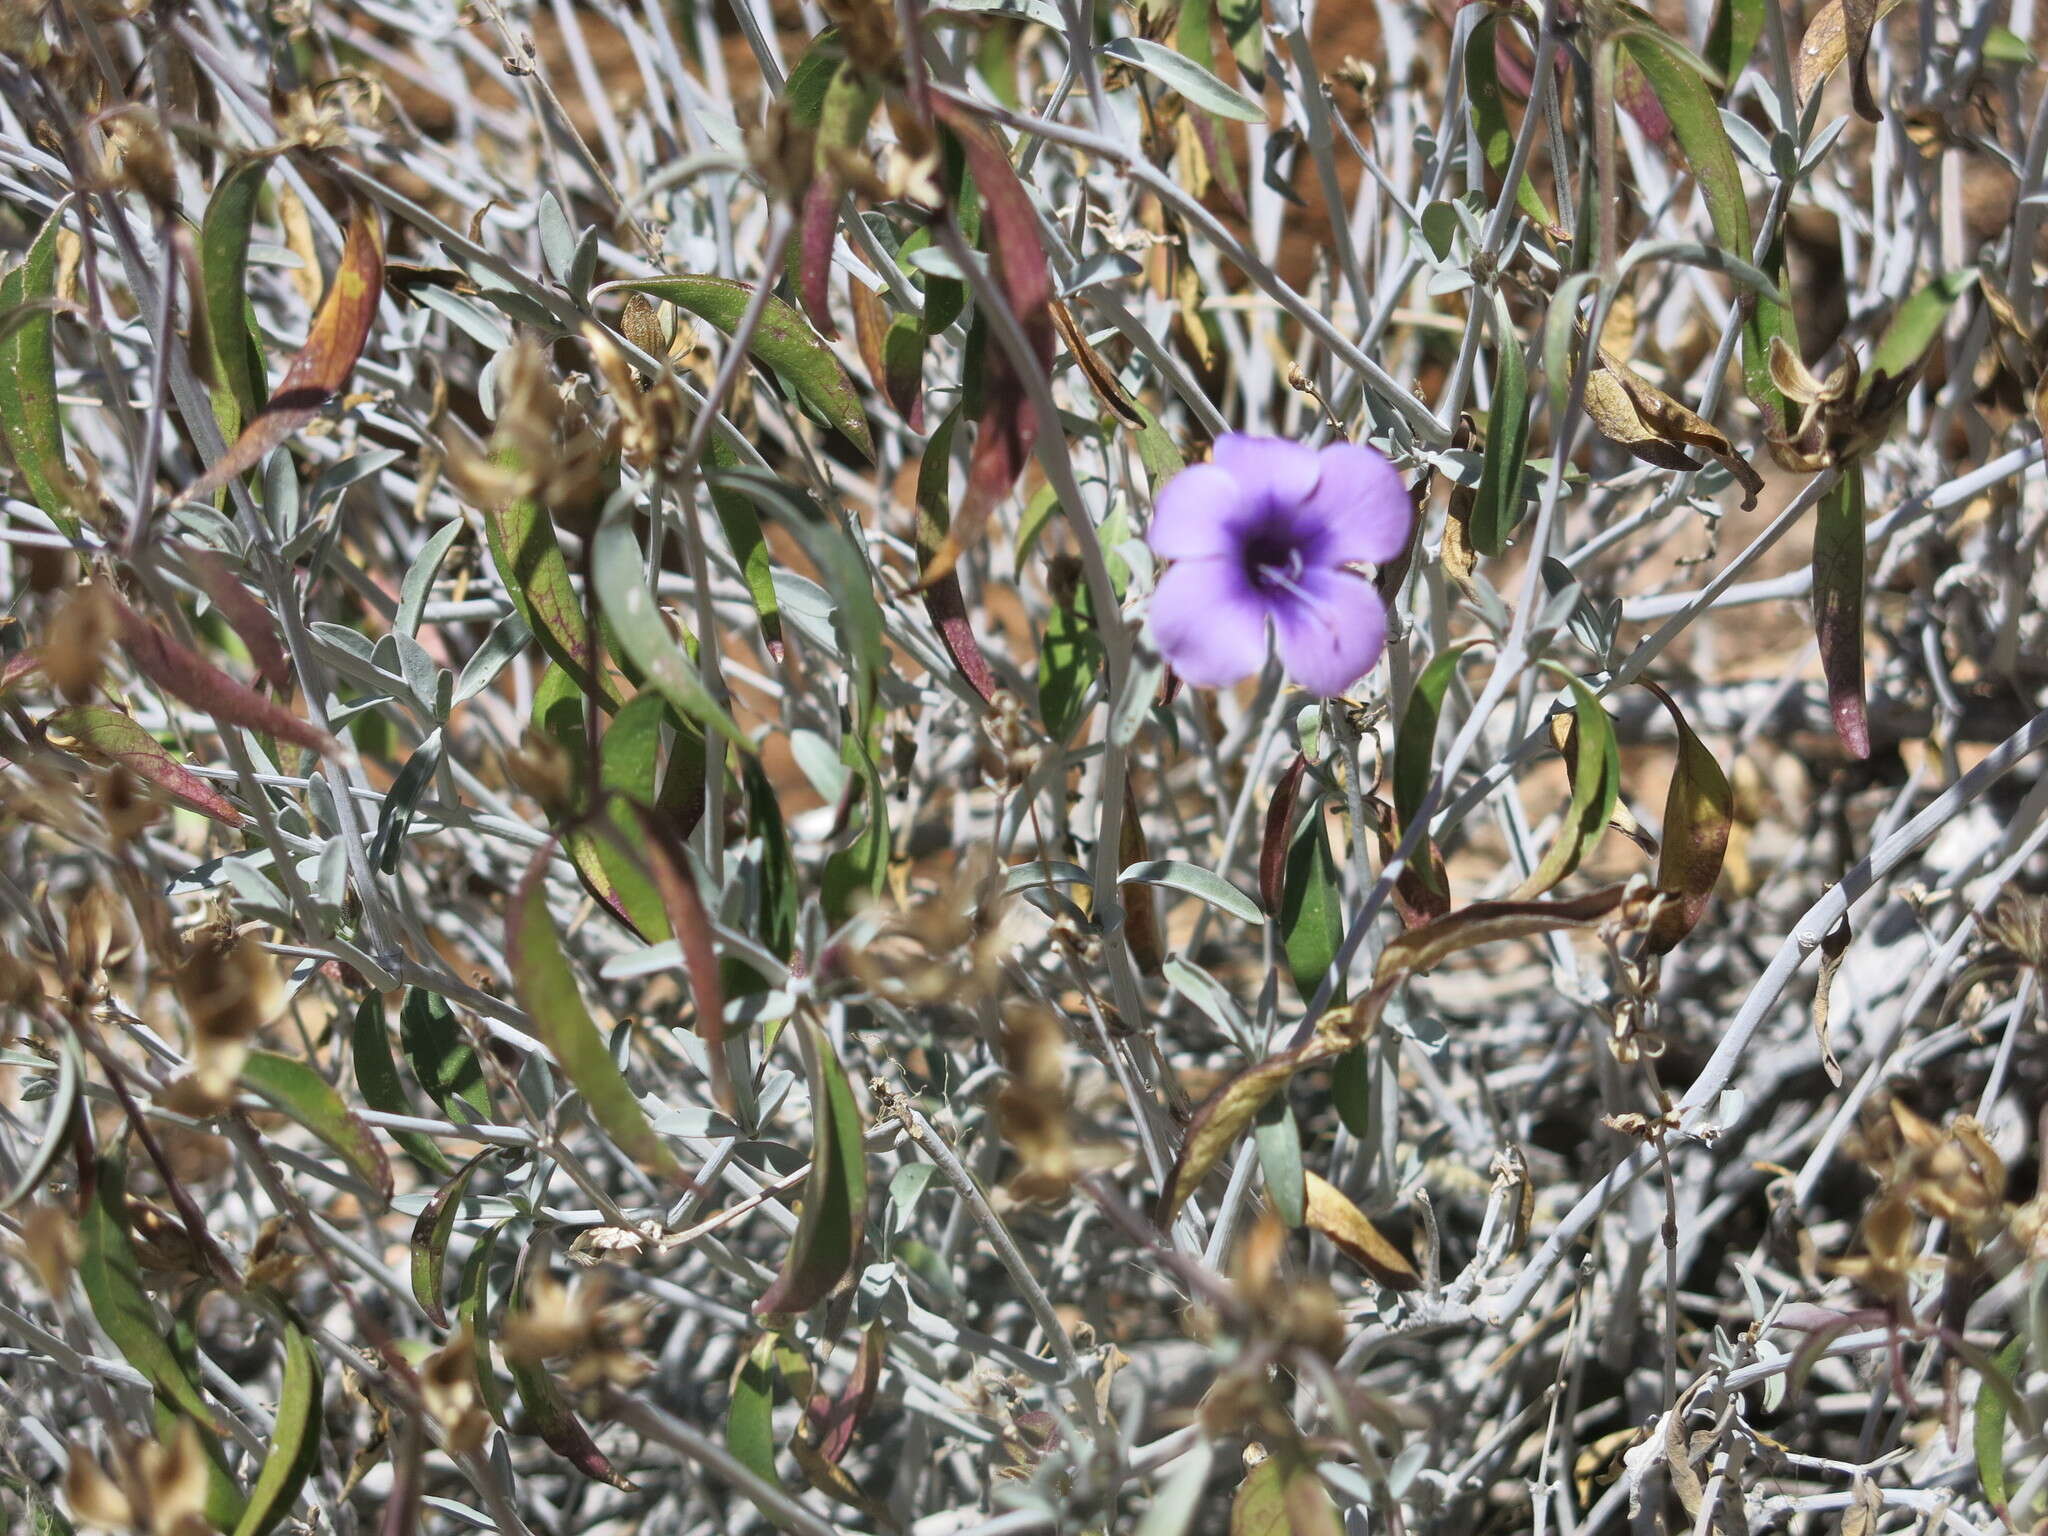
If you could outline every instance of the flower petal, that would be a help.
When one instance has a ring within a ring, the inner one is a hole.
[[[1166,559],[1234,558],[1241,540],[1240,525],[1256,512],[1258,504],[1229,472],[1211,463],[1187,467],[1173,476],[1159,493],[1146,537],[1154,553]]]
[[[1149,614],[1153,639],[1165,660],[1190,684],[1212,687],[1231,685],[1258,670],[1265,660],[1267,607],[1245,580],[1238,566],[1231,560],[1184,560],[1171,567],[1160,579],[1150,601]]]
[[[1275,603],[1273,613],[1278,633],[1278,648],[1289,678],[1309,692],[1326,698],[1342,694],[1369,672],[1384,650],[1386,626],[1385,606],[1371,584],[1360,577],[1336,570],[1320,569],[1303,573],[1299,595],[1291,601]]]
[[[1276,507],[1292,507],[1306,500],[1315,490],[1320,469],[1318,455],[1304,444],[1288,439],[1225,433],[1214,440],[1211,462],[1229,472],[1250,497]]]
[[[1319,480],[1297,516],[1325,530],[1321,554],[1331,565],[1354,562],[1384,565],[1398,558],[1406,546],[1414,520],[1413,501],[1397,470],[1384,453],[1363,444],[1337,443],[1323,448],[1318,455]]]

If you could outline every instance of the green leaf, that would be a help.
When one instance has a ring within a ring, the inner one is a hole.
[[[401,1004],[401,1037],[407,1060],[416,1078],[447,1119],[456,1124],[489,1123],[492,1117],[490,1094],[474,1047],[464,1033],[446,999],[421,987],[407,988]]]
[[[615,688],[598,672],[596,652],[582,601],[575,590],[548,510],[532,497],[520,497],[482,511],[488,544],[496,572],[510,599],[546,654],[567,672],[582,693],[596,698],[608,709],[616,709],[620,701]],[[498,460],[511,469],[521,469],[512,450],[503,449]]]
[[[1267,1105],[1255,1123],[1253,1135],[1262,1174],[1277,1218],[1290,1229],[1302,1226],[1306,1218],[1306,1191],[1299,1128],[1283,1094]]]
[[[784,649],[780,605],[773,578],[772,554],[764,536],[757,510],[749,499],[715,483],[709,487],[714,510],[740,569],[762,628],[763,638],[774,660],[781,661]],[[741,467],[739,456],[731,446],[714,433],[707,446],[706,457],[712,469],[730,471]]]
[[[270,1445],[233,1536],[264,1536],[290,1512],[308,1476],[317,1469],[319,1454],[320,1373],[309,1338],[289,1316],[283,1323],[284,1371]]]
[[[442,1298],[446,1252],[469,1185],[480,1165],[497,1150],[487,1147],[467,1160],[451,1179],[434,1195],[416,1218],[411,1238],[410,1277],[414,1295],[430,1321],[439,1328],[447,1327],[447,1314]]]
[[[1732,92],[1742,71],[1746,66],[1764,27],[1766,0],[1719,0],[1707,42],[1705,61],[1721,78],[1727,92]]]
[[[78,1273],[97,1324],[129,1364],[138,1369],[161,1398],[211,1430],[218,1425],[198,1385],[197,1374],[179,1355],[145,1292],[130,1233],[125,1197],[125,1164],[116,1153],[98,1159],[93,1193],[80,1215],[81,1254]]]
[[[1701,74],[1674,53],[1676,42],[1646,17],[1622,32],[1617,42],[1640,69],[1671,123],[1675,139],[1695,177],[1719,244],[1733,258],[1747,262],[1753,255],[1753,233],[1738,160],[1723,124],[1715,94]],[[1769,415],[1782,422],[1788,406],[1769,375],[1768,345],[1771,335],[1793,336],[1790,312],[1769,298],[1758,296],[1745,323],[1742,339],[1744,377],[1751,399]],[[1782,253],[1774,251],[1762,269],[1772,275],[1782,270]]]
[[[1040,718],[1053,741],[1066,744],[1081,721],[1083,706],[1103,667],[1102,648],[1094,625],[1080,611],[1080,603],[1071,597],[1053,602],[1046,618],[1038,653],[1037,676]]]
[[[480,1396],[493,1421],[502,1427],[509,1427],[510,1419],[501,1383],[495,1369],[489,1324],[488,1294],[490,1266],[498,1240],[509,1223],[520,1218],[508,1216],[489,1227],[478,1240],[465,1264],[458,1284],[455,1318],[458,1330],[466,1329],[472,1341],[474,1372]]]
[[[759,871],[761,898],[756,913],[754,934],[767,950],[786,961],[795,953],[799,895],[798,877],[788,831],[771,781],[755,759],[745,763],[742,778],[747,808],[748,836],[763,845]],[[721,968],[721,989],[728,998],[762,990],[766,983],[749,968],[728,960]]]
[[[234,440],[242,423],[256,417],[268,398],[268,384],[260,342],[250,315],[246,271],[251,230],[259,195],[275,156],[263,154],[236,163],[217,182],[203,216],[198,245],[210,344],[219,381],[215,396],[215,415],[228,442]]]
[[[1254,926],[1262,926],[1265,918],[1256,900],[1219,875],[1191,863],[1174,860],[1149,860],[1132,864],[1118,875],[1117,884],[1138,883],[1165,886],[1200,898],[1226,913]]]
[[[1468,37],[1465,56],[1467,97],[1481,149],[1494,174],[1504,177],[1512,160],[1516,135],[1506,113],[1505,100],[1498,78],[1495,51],[1495,30],[1504,20],[1498,12],[1483,16]],[[1522,211],[1540,226],[1551,226],[1557,222],[1525,172],[1515,190],[1516,200]]]
[[[1505,552],[1510,535],[1521,517],[1529,425],[1527,375],[1522,340],[1510,316],[1505,295],[1497,289],[1491,293],[1490,327],[1495,346],[1496,371],[1483,455],[1481,478],[1469,521],[1471,545],[1480,554],[1495,558]]]
[[[1146,71],[1193,104],[1217,116],[1239,122],[1263,124],[1269,119],[1263,105],[1226,84],[1205,68],[1180,53],[1141,37],[1121,36],[1102,44],[1098,52]]]
[[[607,517],[594,536],[592,575],[603,610],[622,650],[646,677],[648,683],[682,715],[720,733],[744,752],[753,753],[753,745],[708,690],[692,662],[672,636],[646,585],[646,562],[630,517]]]
[[[310,1065],[290,1057],[261,1050],[251,1051],[242,1064],[241,1083],[326,1144],[373,1193],[380,1209],[388,1204],[392,1193],[392,1175],[387,1157],[372,1131],[352,1112],[335,1088]]]
[[[1329,1493],[1317,1475],[1314,1464],[1302,1450],[1288,1444],[1249,1472],[1233,1500],[1228,1536],[1342,1536],[1343,1527]]]
[[[1618,794],[1620,774],[1619,750],[1612,724],[1597,696],[1578,678],[1551,663],[1549,669],[1563,677],[1574,699],[1575,743],[1570,802],[1557,835],[1538,867],[1513,893],[1513,900],[1525,900],[1544,894],[1577,869],[1581,860],[1600,840],[1613,813]]]
[[[886,797],[878,768],[862,737],[849,731],[842,740],[841,760],[857,775],[864,792],[865,811],[859,832],[848,846],[829,855],[821,872],[821,900],[828,922],[841,924],[885,889],[892,842]]]
[[[795,308],[771,295],[748,347],[751,355],[789,383],[803,403],[850,440],[867,457],[873,459],[873,439],[854,384],[825,342]],[[678,305],[730,336],[736,330],[755,293],[752,284],[708,274],[685,274],[606,285],[605,291],[636,292]]]
[[[1320,807],[1312,805],[1304,816],[1291,844],[1283,878],[1280,920],[1282,944],[1290,974],[1303,1001],[1311,999],[1336,960],[1344,935],[1340,875],[1330,846]],[[1343,1000],[1343,980],[1340,976],[1333,1002]]]
[[[1901,380],[1915,373],[1938,338],[1952,304],[1978,283],[1979,271],[1974,267],[1966,267],[1934,279],[1901,304],[1888,322],[1877,343],[1858,395],[1869,395],[1882,379]]]
[[[798,1032],[810,1093],[813,1139],[798,1228],[776,1279],[754,1305],[756,1314],[799,1314],[827,1296],[851,1270],[859,1257],[866,1216],[867,1180],[864,1124],[850,1085],[826,1032],[807,1013]]]
[[[567,1078],[581,1093],[594,1120],[623,1152],[650,1168],[677,1179],[684,1173],[666,1144],[652,1130],[639,1103],[611,1055],[590,1014],[563,952],[547,905],[546,876],[552,845],[540,848],[512,897],[507,916],[506,955],[520,1003],[531,1019],[534,1031],[554,1056]]]
[[[2008,1418],[2007,1397],[2015,1390],[2012,1385],[2025,1365],[2028,1351],[2025,1335],[2013,1339],[1995,1356],[1994,1369],[2002,1376],[2006,1391],[1995,1390],[1987,1372],[1976,1396],[1973,1413],[1973,1450],[1985,1500],[2005,1519],[2009,1493],[2003,1442]]]
[[[1263,0],[1218,0],[1217,11],[1240,71],[1254,89],[1263,89],[1266,51],[1263,23]]]
[[[1827,686],[1834,729],[1846,749],[1859,760],[1870,755],[1864,667],[1863,618],[1866,567],[1864,469],[1861,457],[1851,457],[1842,467],[1838,479],[1822,499],[1816,514],[1811,564],[1816,638]]]
[[[81,527],[73,508],[78,489],[66,462],[55,375],[54,318],[48,307],[24,310],[23,306],[46,306],[55,296],[59,236],[68,202],[66,198],[52,211],[31,242],[23,261],[0,280],[0,318],[22,311],[27,315],[0,339],[0,430],[33,500],[68,538],[77,539]]]
[[[764,1332],[752,1342],[733,1379],[726,1423],[726,1445],[735,1457],[770,1487],[782,1487],[776,1467],[776,1442],[772,1422],[777,1334]]]
[[[365,1106],[382,1114],[411,1115],[416,1112],[406,1093],[392,1056],[382,995],[373,991],[365,995],[355,1012],[351,1033],[351,1050],[355,1080]],[[434,1138],[416,1131],[391,1130],[391,1137],[428,1171],[445,1176],[453,1167]]]

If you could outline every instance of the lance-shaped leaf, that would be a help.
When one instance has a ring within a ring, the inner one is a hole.
[[[725,1431],[727,1449],[769,1487],[783,1487],[776,1466],[777,1444],[772,1422],[776,1377],[777,1334],[769,1332],[757,1336],[740,1359],[731,1381]]]
[[[737,1100],[730,1080],[725,1048],[724,998],[710,917],[681,840],[652,812],[643,807],[633,807],[634,818],[667,916],[668,926],[678,942],[695,1007],[697,1032],[705,1042],[715,1103],[729,1115],[737,1115]]]
[[[825,1031],[807,1015],[799,1032],[811,1102],[813,1141],[798,1228],[776,1279],[754,1305],[757,1315],[802,1313],[833,1291],[852,1269],[859,1257],[866,1216],[867,1178],[864,1124],[849,1082]]]
[[[1954,302],[1977,284],[1980,274],[1976,267],[1965,267],[1932,280],[1900,305],[1887,323],[1876,345],[1858,391],[1865,399],[1898,390],[1899,382],[1915,376],[1938,337]]]
[[[1664,806],[1663,837],[1657,873],[1658,890],[1676,899],[1665,903],[1654,921],[1648,943],[1649,953],[1662,954],[1676,945],[1696,925],[1712,895],[1723,862],[1733,818],[1733,799],[1729,781],[1715,758],[1689,727],[1675,701],[1659,686],[1644,679],[1643,685],[1657,696],[1671,716],[1678,735],[1678,756]]]
[[[1259,889],[1261,906],[1276,918],[1281,912],[1284,898],[1284,878],[1295,810],[1308,765],[1305,755],[1298,752],[1275,789],[1266,814],[1259,866]]]
[[[1481,479],[1468,524],[1471,547],[1484,556],[1497,557],[1505,552],[1510,534],[1521,516],[1529,424],[1527,374],[1522,339],[1511,318],[1504,293],[1494,290],[1488,312],[1490,329],[1495,345],[1495,376],[1482,462]]]
[[[947,97],[933,97],[934,112],[959,140],[984,206],[983,231],[987,236],[992,276],[1025,341],[1031,365],[1049,375],[1056,337],[1050,311],[1053,289],[1032,202],[1002,146],[983,124]],[[976,543],[994,506],[1009,493],[1030,457],[1041,423],[1008,349],[992,341],[986,348],[980,408],[965,492],[937,556],[926,566],[926,581],[950,571],[962,550]]]
[[[337,1154],[359,1180],[370,1188],[380,1207],[388,1204],[392,1193],[392,1174],[386,1155],[371,1129],[355,1115],[332,1085],[306,1062],[268,1051],[251,1051],[242,1065],[242,1083],[278,1111],[305,1128]]]
[[[1502,14],[1489,12],[1476,23],[1467,40],[1465,59],[1467,98],[1476,132],[1487,164],[1497,176],[1505,176],[1511,162],[1516,136],[1508,118],[1495,58],[1494,37],[1503,20]],[[1550,226],[1556,221],[1525,172],[1515,190],[1516,201],[1524,213],[1540,226]]]
[[[2009,1492],[2004,1443],[2008,1416],[2008,1401],[2018,1395],[2012,1384],[2025,1368],[2030,1343],[2023,1333],[2001,1348],[1988,1371],[1983,1372],[1973,1411],[1972,1448],[1985,1500],[2005,1519]]]
[[[1857,81],[1851,81],[1858,113],[1871,121],[1881,120],[1881,112],[1870,94],[1867,79],[1867,52],[1870,34],[1876,23],[1898,6],[1899,0],[1826,0],[1809,22],[1798,49],[1794,67],[1794,88],[1801,107],[1853,50],[1857,57]]]
[[[199,255],[211,351],[218,380],[214,409],[223,431],[232,439],[243,421],[252,420],[260,411],[268,391],[263,356],[248,315],[247,265],[249,245],[259,194],[275,156],[264,153],[238,162],[219,179],[208,202],[200,230]]]
[[[683,716],[719,733],[749,754],[754,747],[711,693],[681,646],[672,636],[646,585],[644,557],[629,517],[611,517],[599,526],[594,538],[592,577],[620,648],[656,690]]]
[[[354,1015],[351,1032],[351,1053],[356,1083],[365,1106],[382,1114],[409,1115],[415,1113],[392,1056],[382,996],[373,991],[364,996]],[[417,1131],[391,1130],[392,1138],[428,1171],[446,1176],[454,1168],[433,1138]]]
[[[274,616],[242,582],[214,550],[188,545],[182,552],[190,574],[244,644],[264,681],[280,694],[289,689],[293,676],[292,665],[279,639]]]
[[[972,629],[956,570],[922,582],[923,602],[947,652],[962,675],[984,701],[993,701],[996,683]],[[917,550],[921,567],[936,559],[951,523],[949,504],[950,456],[960,413],[957,408],[946,416],[925,446],[917,481]]]
[[[1114,38],[1100,47],[1102,53],[1151,74],[1193,105],[1221,118],[1247,123],[1266,124],[1268,116],[1262,104],[1232,88],[1206,69],[1176,51],[1143,38],[1128,36]]]
[[[1617,884],[1577,898],[1549,901],[1496,901],[1475,903],[1393,938],[1382,952],[1375,972],[1380,982],[1428,971],[1451,955],[1477,945],[1596,925],[1621,908],[1628,890]]]
[[[33,501],[69,539],[79,536],[79,524],[74,505],[78,490],[65,458],[63,426],[59,412],[55,376],[54,319],[52,309],[59,263],[58,242],[69,198],[58,203],[36,234],[22,263],[0,278],[0,320],[12,322],[0,337],[0,431]]]
[[[1860,456],[1850,458],[1818,506],[1814,531],[1811,568],[1816,638],[1825,678],[1834,728],[1845,749],[1857,759],[1868,759],[1870,748],[1864,671],[1863,606],[1865,586],[1865,514],[1863,461]]]
[[[310,1340],[296,1321],[287,1316],[282,1327],[284,1360],[283,1377],[269,1447],[233,1536],[264,1536],[289,1514],[308,1476],[317,1469],[320,1443],[320,1372]]]
[[[822,1459],[837,1465],[851,1446],[861,1422],[875,1398],[887,1352],[888,1336],[887,1324],[878,1318],[865,1329],[850,1377],[816,1426],[815,1443]]]
[[[506,955],[521,1005],[531,1018],[534,1030],[582,1096],[594,1120],[621,1150],[650,1169],[679,1179],[684,1174],[669,1148],[651,1129],[644,1113],[592,1019],[563,951],[547,905],[546,876],[553,843],[540,848],[514,893],[507,914]]]
[[[310,420],[345,388],[367,341],[376,316],[384,278],[383,238],[377,214],[366,201],[356,200],[353,205],[340,265],[321,303],[304,346],[294,358],[274,393],[218,461],[181,493],[180,500],[201,498],[247,472]]]
[[[1479,640],[1451,645],[1434,655],[1415,681],[1395,735],[1391,775],[1396,832],[1404,838],[1423,807],[1434,774],[1435,746],[1445,701],[1463,658]],[[1432,840],[1426,838],[1402,879],[1414,878],[1418,909],[1427,910],[1448,905],[1448,890]]]
[[[114,601],[123,647],[139,671],[167,692],[213,718],[217,728],[233,724],[327,755],[337,749],[333,738],[279,704],[238,681],[140,615],[117,597]]]
[[[854,384],[826,343],[796,309],[771,295],[747,347],[751,355],[787,382],[802,403],[854,444],[866,457],[873,458],[873,439]],[[635,292],[673,304],[701,318],[729,337],[736,331],[754,295],[753,284],[708,274],[684,274],[605,285],[605,291]]]
[[[1157,1205],[1156,1217],[1161,1228],[1169,1227],[1185,1203],[1251,1125],[1261,1110],[1299,1071],[1329,1059],[1338,1047],[1319,1035],[1300,1046],[1285,1050],[1237,1071],[1203,1103],[1189,1123],[1183,1145]]]
[[[771,552],[762,530],[759,514],[751,499],[713,482],[708,486],[714,510],[738,564],[762,629],[763,638],[771,657],[779,663],[785,654],[779,598],[774,584]],[[741,467],[737,451],[715,434],[706,447],[706,459],[714,469],[728,471]]]
[[[148,1381],[161,1398],[209,1429],[218,1428],[212,1412],[201,1392],[195,1371],[181,1358],[145,1292],[129,1228],[125,1187],[125,1163],[112,1153],[98,1160],[93,1190],[79,1217],[81,1249],[78,1273],[97,1324],[117,1349]]]
[[[1752,509],[1763,486],[1762,477],[1734,447],[1725,434],[1681,403],[1645,380],[1603,347],[1586,383],[1585,407],[1597,430],[1641,460],[1662,467],[1693,471],[1701,467],[1686,450],[1699,448],[1727,470],[1742,488],[1744,510]]]
[[[555,1451],[588,1477],[631,1492],[636,1486],[610,1463],[568,1403],[559,1385],[539,1359],[517,1359],[508,1354],[507,1367],[533,1430]],[[533,1270],[540,1266],[548,1243],[541,1237],[531,1244],[521,1258],[506,1305],[507,1314],[525,1310]],[[489,1368],[481,1349],[479,1355],[479,1373]]]
[[[893,839],[888,817],[888,805],[879,770],[863,735],[849,730],[841,740],[841,761],[850,769],[861,790],[864,808],[860,829],[851,842],[828,856],[820,876],[820,898],[828,921],[835,925],[843,923],[885,890]]]
[[[1597,844],[1611,819],[1618,796],[1620,773],[1619,751],[1611,722],[1595,694],[1578,678],[1553,667],[1565,678],[1574,702],[1573,758],[1570,802],[1557,836],[1540,864],[1512,894],[1513,900],[1528,900],[1548,892],[1577,868],[1583,856]]]
[[[1732,93],[1763,31],[1768,0],[1719,0],[1710,29],[1704,57],[1709,66],[1721,77],[1727,92]]]
[[[483,510],[488,546],[500,583],[545,653],[573,679],[581,692],[597,699],[608,709],[617,709],[621,700],[609,680],[600,674],[588,618],[574,586],[548,510],[532,496],[518,496]],[[508,461],[515,450],[502,448],[500,462],[515,470],[521,467]]]
[[[242,814],[206,780],[191,772],[167,749],[124,712],[104,706],[77,706],[56,712],[43,723],[51,743],[103,764],[117,765],[181,803],[231,828],[243,825]]]
[[[1306,1224],[1323,1235],[1383,1286],[1402,1291],[1418,1289],[1423,1282],[1406,1254],[1383,1235],[1344,1193],[1312,1171],[1306,1173]]]
[[[482,1162],[497,1150],[487,1147],[467,1160],[431,1199],[416,1218],[411,1238],[410,1277],[414,1296],[435,1327],[446,1328],[448,1319],[443,1301],[445,1256],[469,1185]]]
[[[1291,842],[1284,874],[1279,919],[1284,956],[1298,993],[1305,1001],[1312,998],[1335,962],[1344,936],[1340,873],[1331,848],[1325,818],[1319,804],[1309,808]]]
[[[402,1044],[407,1061],[417,1080],[446,1118],[457,1124],[490,1121],[492,1112],[489,1091],[477,1054],[445,998],[420,986],[406,989],[401,1005],[400,1016]]]
[[[1256,902],[1231,882],[1200,866],[1182,860],[1150,860],[1130,864],[1117,875],[1120,884],[1138,883],[1160,885],[1198,897],[1231,916],[1254,926],[1263,925],[1264,917]]]
[[[516,1217],[508,1216],[490,1226],[476,1242],[458,1280],[455,1316],[458,1335],[470,1338],[475,1378],[480,1396],[493,1421],[502,1427],[509,1427],[510,1417],[494,1361],[489,1324],[488,1296],[490,1267],[500,1235]]]
[[[1754,255],[1752,228],[1738,162],[1714,94],[1697,69],[1676,56],[1675,43],[1646,18],[1623,31],[1619,44],[1642,72],[1669,119],[1676,141],[1692,171],[1707,207],[1717,242],[1729,256],[1746,261]],[[1771,418],[1783,421],[1787,403],[1770,376],[1768,343],[1773,334],[1789,338],[1793,333],[1789,310],[1766,296],[1745,294],[1737,301],[1748,309],[1742,333],[1743,372],[1749,397]],[[1783,253],[1774,251],[1764,264],[1766,275],[1779,276]]]

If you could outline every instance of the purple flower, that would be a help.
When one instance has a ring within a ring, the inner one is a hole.
[[[1226,686],[1255,673],[1265,660],[1269,621],[1289,678],[1312,694],[1338,696],[1371,670],[1385,646],[1386,610],[1369,580],[1351,567],[1392,562],[1406,547],[1414,514],[1409,494],[1387,456],[1367,446],[1340,442],[1316,451],[1294,441],[1227,434],[1216,439],[1211,462],[1187,468],[1170,480],[1158,498],[1148,535],[1151,550],[1174,563],[1159,580],[1150,605],[1151,631],[1161,654],[1186,681],[1200,686]]]

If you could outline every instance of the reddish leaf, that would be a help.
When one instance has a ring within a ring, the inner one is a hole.
[[[864,1332],[852,1375],[843,1390],[824,1413],[816,1438],[817,1451],[825,1461],[836,1465],[850,1448],[861,1421],[873,1401],[879,1382],[887,1345],[887,1326],[879,1318]]]
[[[1671,949],[1693,929],[1710,900],[1722,866],[1733,818],[1733,798],[1729,782],[1713,755],[1691,730],[1674,700],[1659,686],[1645,680],[1642,685],[1655,694],[1671,715],[1679,736],[1678,757],[1665,802],[1663,836],[1656,881],[1660,891],[1679,899],[1666,905],[1652,926],[1648,952],[1659,955]]]
[[[1308,764],[1305,756],[1297,753],[1296,758],[1283,775],[1268,807],[1259,866],[1259,891],[1261,904],[1269,915],[1278,915],[1281,907],[1290,829],[1300,789]]]
[[[705,1042],[715,1102],[729,1115],[737,1115],[737,1102],[730,1080],[724,1045],[724,1001],[710,919],[683,847],[663,817],[641,805],[632,806],[671,930],[680,947],[697,1015],[697,1032]]]
[[[532,1426],[548,1446],[588,1477],[630,1491],[637,1486],[617,1470],[601,1451],[542,1362],[518,1359],[507,1353],[508,1368]],[[545,1264],[546,1238],[537,1238],[522,1255],[506,1305],[508,1315],[526,1308],[532,1270]],[[480,1370],[489,1368],[479,1361]]]
[[[124,647],[137,668],[160,688],[211,717],[217,726],[236,725],[294,743],[324,756],[338,749],[334,739],[271,699],[255,692],[152,624],[118,598],[114,598]]]
[[[1621,907],[1628,890],[1617,884],[1575,899],[1548,901],[1499,901],[1474,903],[1392,939],[1382,953],[1375,972],[1380,982],[1429,970],[1448,956],[1476,945],[1596,924]]]
[[[927,610],[946,650],[965,679],[985,701],[992,701],[997,686],[971,627],[957,575],[951,568],[938,575],[926,575],[922,595]],[[951,446],[959,417],[957,411],[948,414],[927,444],[919,470],[917,544],[920,563],[930,573],[946,544],[950,521],[948,508]]]
[[[959,140],[983,203],[992,272],[1039,370],[1050,373],[1054,350],[1054,327],[1050,312],[1053,290],[1033,206],[1003,147],[980,121],[948,98],[933,97],[934,111]],[[995,505],[1010,492],[1030,457],[1041,423],[1006,347],[993,343],[988,350],[983,402],[965,493],[942,547],[925,574],[928,581],[952,571],[962,549],[975,542]]]
[[[181,493],[180,500],[200,499],[248,471],[311,419],[345,387],[368,339],[376,314],[385,274],[381,227],[373,208],[359,200],[353,207],[340,265],[316,315],[305,344],[293,360],[267,404],[217,462]]]
[[[1865,505],[1862,461],[1851,458],[1818,508],[1812,552],[1812,583],[1816,637],[1825,676],[1835,729],[1845,748],[1857,759],[1868,759],[1870,752],[1865,686],[1862,612],[1865,584]]]
[[[801,298],[805,312],[819,333],[827,340],[836,339],[838,334],[829,310],[829,282],[832,250],[837,230],[839,191],[835,178],[823,175],[814,177],[804,195],[800,213],[800,254]]]
[[[244,818],[210,783],[187,770],[175,757],[129,716],[110,707],[78,706],[58,712],[44,723],[53,744],[66,746],[93,760],[118,765],[187,806],[229,827],[241,827]]]
[[[280,694],[288,690],[293,680],[292,666],[278,637],[274,616],[236,576],[217,552],[189,545],[183,552],[191,575],[240,638],[265,681]]]

